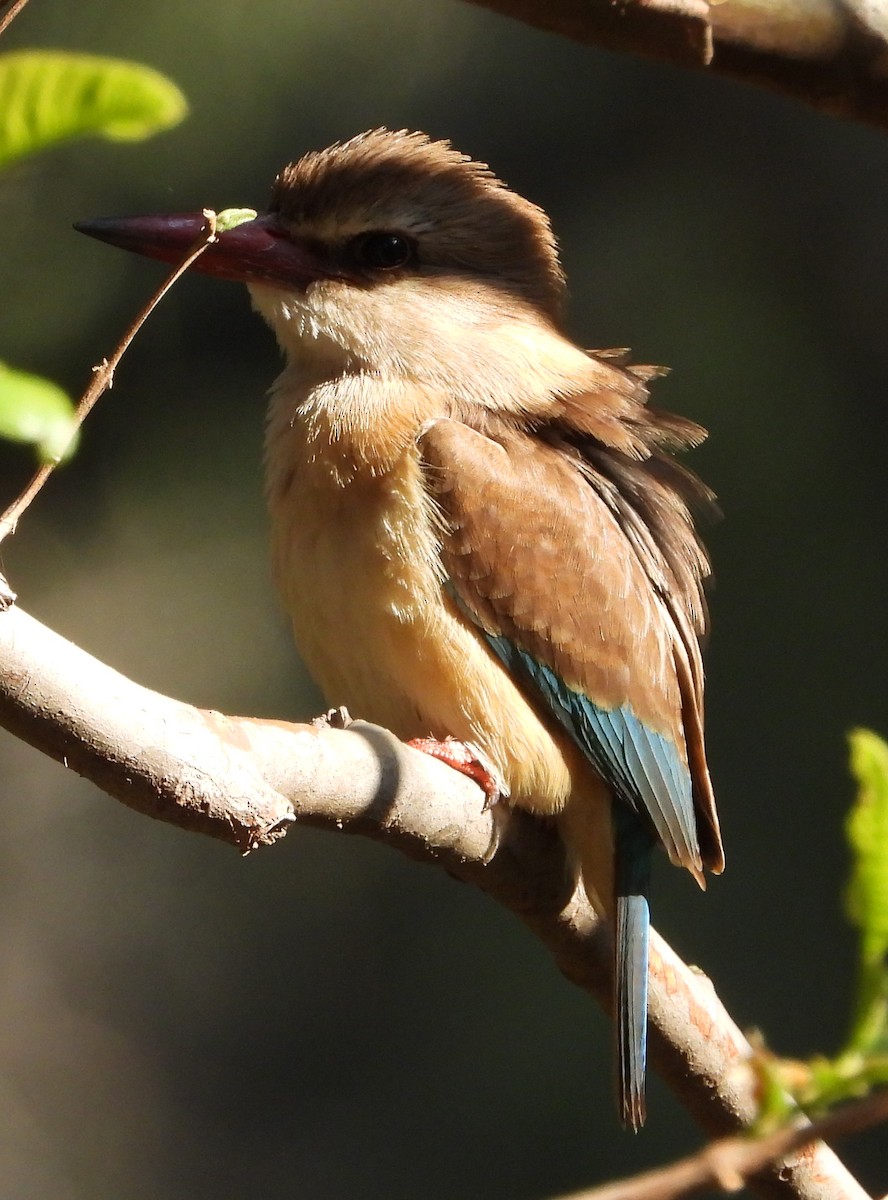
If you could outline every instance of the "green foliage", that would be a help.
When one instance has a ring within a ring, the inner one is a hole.
[[[850,734],[851,768],[858,785],[858,796],[847,820],[847,835],[854,857],[853,869],[846,899],[848,917],[860,932],[861,962],[885,972],[885,960],[888,949],[888,744],[872,732],[861,729]]]
[[[178,124],[187,113],[187,102],[178,88],[160,73],[140,64],[104,57],[43,51],[23,51],[0,56],[0,166],[72,138],[97,135],[116,141],[138,141]]]
[[[64,391],[49,380],[11,368],[0,362],[0,436],[10,440],[34,444],[42,462],[58,461],[73,452],[75,443],[72,437],[75,431],[72,402]]]
[[[852,869],[845,899],[847,916],[858,932],[857,984],[852,1024],[844,1047],[834,1059],[817,1056],[805,1064],[779,1060],[762,1051],[757,1062],[762,1108],[760,1127],[771,1127],[791,1114],[794,1102],[813,1115],[841,1101],[866,1094],[871,1088],[888,1084],[888,743],[869,730],[859,729],[850,734],[850,766],[859,791],[846,821],[846,834],[852,857]]]
[[[846,897],[846,910],[859,935],[858,989],[855,1017],[846,1049],[847,1054],[886,1056],[888,1066],[888,920],[888,745],[876,735],[866,730],[856,730],[851,735],[851,766],[858,785],[858,795],[847,821],[847,835],[854,861]]]
[[[117,141],[141,140],[178,124],[187,113],[187,102],[178,88],[167,78],[143,65],[105,57],[42,51],[21,51],[0,56],[0,167],[64,141],[87,136],[100,136]],[[58,461],[72,453],[76,445],[72,404],[65,392],[52,382],[0,364],[0,437],[33,444],[42,462]]]

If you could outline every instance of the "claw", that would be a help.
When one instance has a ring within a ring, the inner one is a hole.
[[[315,728],[346,729],[354,722],[346,707],[341,706],[337,708],[333,708],[313,719],[312,724]]]
[[[498,770],[489,757],[474,743],[460,741],[450,736],[442,740],[429,737],[412,739],[407,744],[445,763],[473,780],[481,787],[485,794],[484,811],[489,810],[509,797],[509,789]]]
[[[492,860],[500,844],[502,834],[509,811],[502,802],[508,799],[509,789],[502,776],[487,754],[474,743],[460,741],[452,737],[446,737],[443,741],[431,737],[412,739],[406,744],[441,761],[475,781],[485,794],[483,810],[492,812],[493,826],[490,843],[483,857],[485,865]]]

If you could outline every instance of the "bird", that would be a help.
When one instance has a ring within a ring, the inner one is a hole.
[[[706,633],[709,562],[694,515],[713,495],[675,456],[706,437],[697,423],[650,406],[648,385],[660,369],[630,364],[628,351],[585,351],[564,330],[566,282],[551,224],[543,209],[509,189],[488,166],[421,132],[378,128],[305,155],[277,174],[268,210],[220,234],[193,265],[204,274],[243,282],[284,353],[284,368],[270,391],[264,460],[275,579],[301,655],[331,705],[342,705],[478,777],[490,800],[555,821],[589,900],[613,928],[615,1058],[619,1116],[636,1132],[645,1121],[649,912],[648,888],[655,846],[705,886],[704,871],[722,872],[724,855],[704,742],[702,642]],[[204,225],[202,213],[82,221],[76,228],[111,244],[167,261],[180,261]]]

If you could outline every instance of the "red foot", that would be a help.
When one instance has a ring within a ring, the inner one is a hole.
[[[429,737],[412,739],[406,744],[441,761],[475,781],[485,793],[485,808],[490,808],[508,796],[508,789],[493,765],[480,749],[471,743],[463,742],[448,736],[443,741]]]

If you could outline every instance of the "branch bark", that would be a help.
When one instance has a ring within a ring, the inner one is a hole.
[[[833,1139],[871,1127],[888,1119],[888,1092],[880,1091],[826,1115],[809,1125],[790,1126],[756,1139],[741,1136],[728,1138],[707,1145],[694,1155],[630,1178],[561,1196],[556,1200],[674,1200],[708,1190],[736,1192],[757,1173],[777,1158],[808,1145],[818,1136]]]
[[[244,852],[275,843],[295,823],[366,835],[423,861],[436,863],[507,907],[546,944],[561,972],[609,1010],[611,1001],[610,934],[580,893],[569,887],[563,850],[552,828],[516,812],[499,832],[475,785],[443,764],[404,745],[383,729],[357,721],[345,730],[239,717],[199,710],[139,686],[55,634],[13,605],[0,613],[0,725],[93,782],[110,795],[146,815],[225,841]],[[703,975],[687,967],[660,937],[653,935],[651,951],[651,1057],[656,1068],[708,1133],[719,1134],[747,1127],[757,1114],[754,1075],[748,1064],[753,1051]],[[828,1147],[818,1142],[762,1176],[756,1188],[762,1195],[820,1200],[842,1197],[863,1200],[865,1194]]]
[[[805,102],[829,114],[884,127],[888,124],[888,4],[885,0],[467,0],[472,3],[584,43],[643,56],[762,85]]]

